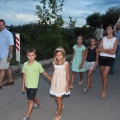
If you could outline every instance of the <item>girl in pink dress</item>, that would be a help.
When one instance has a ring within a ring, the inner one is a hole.
[[[60,120],[61,118],[61,112],[64,107],[63,103],[62,105],[63,95],[68,95],[70,94],[69,87],[69,65],[67,61],[66,63],[66,57],[64,49],[61,46],[59,49],[58,47],[55,51],[53,64],[54,66],[54,71],[52,77],[51,83],[50,94],[55,96],[55,100],[57,104],[57,110],[55,118],[52,120]]]

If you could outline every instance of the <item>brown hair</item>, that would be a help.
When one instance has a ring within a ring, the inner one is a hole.
[[[83,36],[81,35],[80,35],[76,38],[81,37],[83,40]]]
[[[36,55],[36,49],[32,48],[28,48],[26,51],[26,55],[28,53],[34,52]]]
[[[114,27],[112,24],[108,24],[110,25],[107,25],[106,29],[109,27],[111,27],[113,31]]]
[[[63,60],[62,64],[64,64],[66,60],[66,54],[64,49],[65,48],[59,47],[55,49],[54,55],[53,64],[57,64],[56,54],[59,52],[61,52],[63,55]]]

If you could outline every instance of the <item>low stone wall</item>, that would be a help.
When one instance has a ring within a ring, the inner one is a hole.
[[[49,59],[40,61],[37,62],[42,63],[40,64],[44,67],[47,67],[51,65],[52,65],[53,61],[53,58]],[[18,66],[16,65],[11,66],[12,72],[12,73],[16,73],[20,72],[21,74],[21,71],[23,64],[20,64],[20,71],[18,71]],[[69,62],[71,59],[71,55],[67,55],[66,58],[67,61]]]

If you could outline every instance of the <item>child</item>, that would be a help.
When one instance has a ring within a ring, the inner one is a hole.
[[[28,109],[26,115],[26,117],[22,120],[28,120],[30,119],[30,115],[32,111],[33,107],[34,107],[34,109],[38,108],[40,104],[40,102],[37,98],[36,95],[38,87],[39,78],[39,74],[41,73],[50,80],[51,79],[47,73],[45,72],[40,63],[39,63],[35,60],[36,56],[36,50],[33,48],[29,48],[29,50],[28,48],[26,52],[28,60],[28,61],[24,63],[22,71],[23,73],[22,91],[23,93],[26,86],[26,90],[28,101]],[[36,106],[32,106],[34,105],[32,104],[36,103]]]
[[[55,118],[52,120],[60,120],[61,118],[61,112],[64,107],[63,103],[62,105],[63,95],[68,95],[70,94],[69,87],[69,65],[67,61],[66,63],[66,57],[64,49],[61,46],[59,49],[58,47],[55,51],[53,64],[54,66],[54,70],[51,83],[50,94],[55,96],[55,100],[57,104],[57,110]]]
[[[93,72],[94,69],[95,71],[98,61],[98,53],[96,49],[97,49],[97,48],[96,44],[97,40],[96,38],[91,38],[90,42],[91,44],[92,45],[88,47],[86,51],[85,60],[86,58],[86,63],[87,77],[87,84],[85,89],[84,90],[85,93],[87,93],[89,88],[93,87],[92,86],[92,81],[91,77]]]
[[[84,58],[85,52],[86,49],[84,45],[82,45],[83,39],[82,41],[83,37],[82,35],[79,35],[77,39],[77,44],[73,46],[73,50],[72,61],[71,60],[72,64],[72,79],[70,87],[71,88],[75,87],[74,86],[74,81],[76,73],[77,72],[79,72],[80,76],[80,79],[79,84],[82,84],[83,82],[83,72],[87,71],[85,69],[84,60],[85,62]]]

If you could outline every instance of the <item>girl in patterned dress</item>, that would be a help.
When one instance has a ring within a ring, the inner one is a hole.
[[[55,96],[55,100],[57,104],[57,110],[55,118],[52,120],[60,120],[61,118],[61,112],[64,107],[63,103],[62,105],[63,95],[68,95],[70,94],[69,87],[69,65],[67,61],[66,63],[66,57],[64,49],[61,46],[59,49],[58,47],[55,51],[53,64],[54,68],[54,71],[52,77],[50,90],[50,94]]]
[[[83,72],[87,71],[85,70],[85,66],[84,62],[85,60],[84,59],[86,47],[82,44],[83,40],[81,39],[83,39],[82,35],[79,35],[77,39],[77,44],[73,46],[73,48],[72,61],[71,60],[72,64],[72,78],[70,86],[70,88],[73,88],[74,86],[74,81],[76,73],[77,71],[80,75],[80,79],[79,84],[82,84],[83,82]]]

